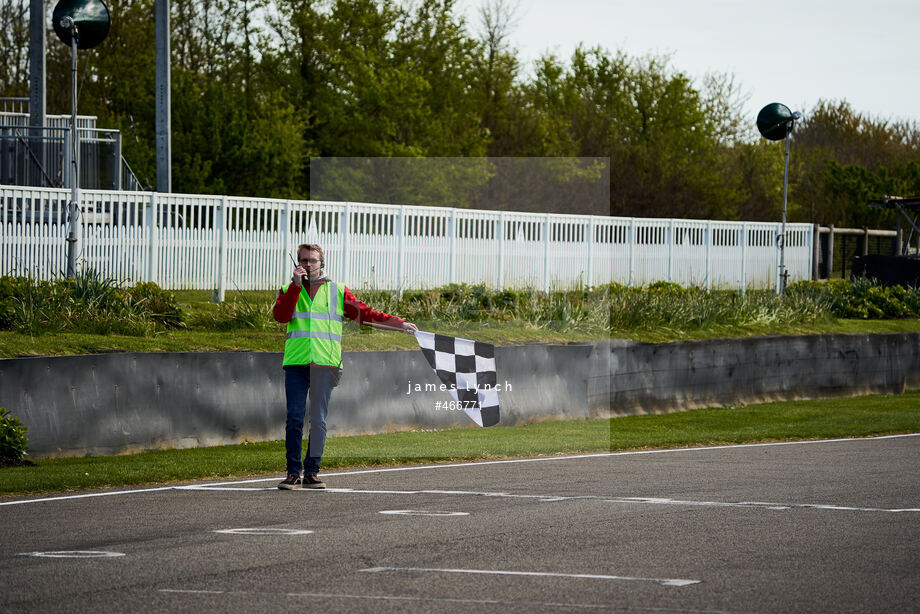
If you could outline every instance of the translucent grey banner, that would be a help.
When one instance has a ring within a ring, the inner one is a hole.
[[[426,206],[438,206],[490,210],[610,216],[610,164],[608,157],[405,157],[397,158],[333,157],[329,158],[312,158],[310,164],[310,200],[320,200]]]

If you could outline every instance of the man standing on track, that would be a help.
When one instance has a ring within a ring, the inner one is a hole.
[[[279,484],[278,489],[325,488],[325,484],[317,476],[326,438],[326,416],[332,389],[336,383],[342,365],[341,350],[343,316],[363,324],[413,334],[417,326],[398,317],[374,310],[356,298],[344,285],[331,281],[324,276],[324,251],[317,244],[303,244],[298,247],[298,264],[292,273],[292,283],[280,290],[273,311],[274,320],[287,324],[283,364],[287,407],[286,438],[287,477]],[[310,396],[309,431],[306,456],[301,461],[303,432],[308,391]]]

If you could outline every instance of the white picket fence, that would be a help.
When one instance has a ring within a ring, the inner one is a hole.
[[[628,285],[643,285],[662,280],[708,288],[773,288],[777,285],[779,223],[630,218],[510,212],[376,204],[280,200],[138,192],[83,190],[81,204],[78,264],[123,282],[153,281],[168,289],[213,289],[218,291],[277,288],[289,278],[297,244],[318,243],[326,249],[326,274],[354,288],[430,288],[452,283],[483,283],[493,288],[530,287],[546,290],[616,282]],[[0,186],[0,275],[19,274],[49,280],[66,270],[67,190]],[[809,224],[788,224],[785,257],[791,281],[811,278],[813,226]]]

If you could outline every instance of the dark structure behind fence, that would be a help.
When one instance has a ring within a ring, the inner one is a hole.
[[[831,226],[815,226],[813,270],[813,279],[828,279],[834,277],[846,278],[853,273],[853,258],[872,254],[893,256],[902,250],[901,236],[898,231],[848,228],[837,228]]]

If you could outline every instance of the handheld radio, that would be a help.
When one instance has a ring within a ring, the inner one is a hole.
[[[302,276],[302,286],[306,286],[308,282],[308,277],[306,276]],[[295,268],[299,266],[299,263],[288,253],[289,256],[295,266]]]

